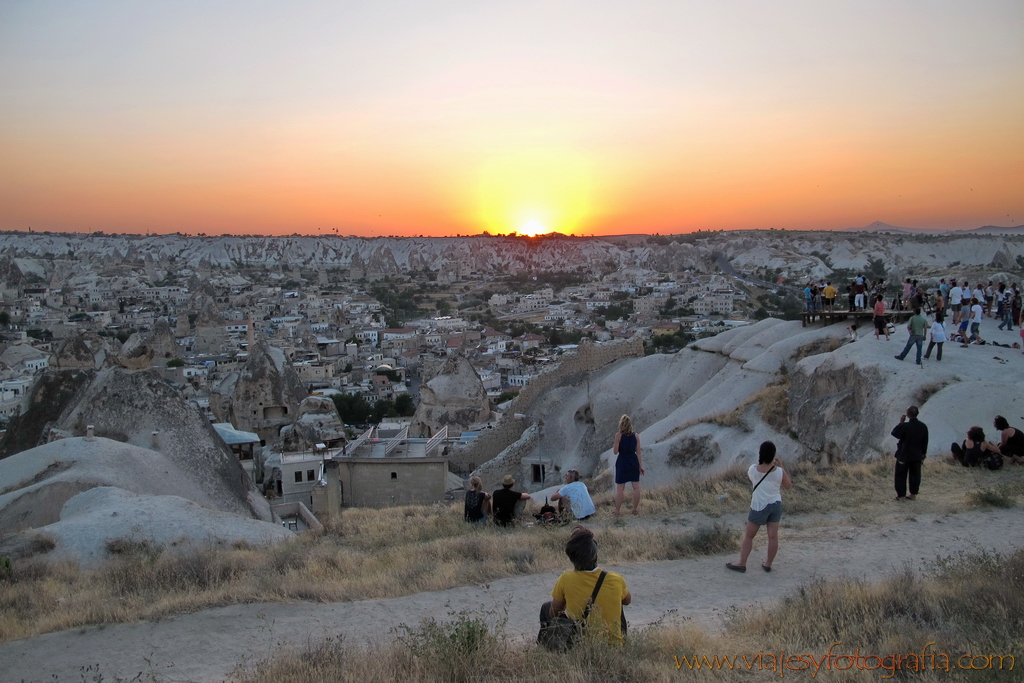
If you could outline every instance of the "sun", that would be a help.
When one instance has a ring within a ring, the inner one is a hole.
[[[528,221],[519,229],[518,234],[530,237],[545,234],[547,230],[544,225],[534,219]]]

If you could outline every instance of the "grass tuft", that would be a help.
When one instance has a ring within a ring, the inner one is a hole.
[[[1013,495],[1004,489],[985,488],[972,491],[966,495],[968,503],[980,507],[990,507],[1007,509],[1015,506],[1015,499]]]

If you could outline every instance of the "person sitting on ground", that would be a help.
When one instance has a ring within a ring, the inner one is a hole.
[[[478,476],[472,476],[469,482],[469,488],[466,492],[465,496],[464,513],[464,520],[473,523],[486,523],[490,509],[490,505],[491,495],[483,491],[482,479]]]
[[[967,437],[961,445],[952,444],[952,451],[956,461],[966,467],[976,467],[984,465],[988,457],[987,453],[1000,454],[998,447],[986,441],[983,429],[979,426],[972,426],[967,433]]]
[[[1013,462],[1017,464],[1024,464],[1024,432],[1018,429],[1009,426],[1008,422],[1004,416],[997,416],[994,420],[994,427],[1001,432],[1001,441],[998,447],[1002,455],[1009,458]]]
[[[584,520],[595,514],[596,508],[585,484],[580,481],[580,475],[577,469],[570,469],[565,474],[566,484],[551,496],[551,501],[559,501],[559,512],[564,513],[567,506],[561,501],[568,499],[568,506],[571,510],[573,517],[577,520]]]
[[[502,489],[494,491],[492,499],[493,515],[495,524],[502,526],[513,526],[516,518],[516,507],[520,501],[525,501],[531,498],[530,494],[511,490],[516,481],[510,474],[506,474],[502,481]]]
[[[597,546],[592,532],[584,526],[575,526],[564,549],[574,569],[563,572],[556,582],[551,594],[552,600],[543,604],[540,613],[540,621],[542,634],[552,621],[563,613],[572,619],[581,620],[602,573],[604,577],[587,619],[587,633],[603,635],[611,643],[621,643],[626,633],[623,606],[631,604],[631,595],[622,576],[614,572],[607,572],[597,567]],[[537,639],[543,642],[543,634]]]

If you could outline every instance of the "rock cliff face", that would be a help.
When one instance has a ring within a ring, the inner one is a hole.
[[[449,358],[436,376],[420,388],[420,402],[410,428],[410,434],[420,434],[431,435],[445,425],[464,430],[490,417],[490,403],[481,379],[474,368],[464,356],[456,353]]]
[[[324,443],[332,447],[347,440],[343,423],[332,400],[322,396],[311,396],[302,400],[298,407],[294,423],[281,429],[281,446],[286,451],[291,450],[306,449],[317,443]]]
[[[155,365],[162,367],[168,359],[178,357],[178,349],[176,341],[169,325],[166,319],[161,319],[156,322],[152,330],[144,332],[136,332],[129,337],[116,355],[115,362],[122,367],[134,370],[145,369]]]
[[[199,353],[219,353],[225,336],[225,320],[211,297],[206,297],[194,324],[195,350]]]
[[[84,271],[84,267],[134,267],[156,273],[155,264],[188,263],[199,273],[214,273],[276,264],[284,270],[327,268],[356,279],[399,275],[414,270],[431,270],[445,279],[495,273],[510,274],[533,271],[575,271],[582,266],[594,277],[611,269],[637,268],[662,272],[687,269],[708,273],[719,271],[718,255],[735,266],[781,268],[792,276],[827,277],[834,268],[864,269],[871,259],[881,259],[890,271],[890,281],[911,268],[968,271],[974,269],[1015,268],[1017,257],[1024,256],[1024,238],[1017,234],[888,235],[875,232],[783,231],[724,231],[651,241],[639,235],[604,238],[548,238],[538,241],[493,236],[456,238],[226,237],[200,238],[170,235],[151,236],[0,233],[0,252],[8,257],[0,262],[0,288],[17,289],[30,276],[46,281],[56,272]],[[203,277],[197,276],[190,284],[192,291],[200,291]]]
[[[185,469],[175,453],[140,447],[99,437],[78,439],[73,436],[16,454],[0,463],[0,481],[9,482],[0,492],[0,553],[16,557],[31,553],[31,547],[24,542],[32,536],[16,532],[33,530],[44,534],[56,542],[56,548],[46,557],[56,559],[68,558],[90,567],[108,558],[107,543],[144,542],[169,550],[242,541],[252,544],[269,543],[292,536],[277,524],[237,513],[238,504],[225,506],[223,501],[237,498],[230,492],[196,485],[200,476],[216,481],[216,474]]]
[[[87,425],[94,425],[94,435],[162,452],[190,476],[183,486],[193,487],[216,501],[221,510],[266,520],[272,519],[269,508],[235,458],[200,412],[158,376],[148,371],[131,371],[116,367],[103,370],[75,396],[73,404],[66,408],[50,429],[50,438],[85,436]]]
[[[210,402],[213,411],[218,420],[231,423],[238,429],[257,433],[261,439],[270,444],[277,441],[283,428],[296,420],[299,404],[308,394],[282,350],[269,345],[265,340],[259,340],[249,352],[247,362],[241,371],[229,373],[211,393]]]
[[[921,367],[892,358],[906,340],[906,332],[900,329],[891,343],[864,338],[851,343],[843,326],[801,328],[800,323],[769,319],[697,342],[676,354],[618,361],[599,371],[568,377],[540,393],[527,411],[526,419],[537,428],[536,435],[507,449],[492,462],[528,482],[531,464],[544,463],[549,469],[575,467],[595,477],[615,464],[611,446],[620,415],[628,413],[639,430],[648,485],[668,484],[680,477],[754,463],[760,442],[774,440],[783,459],[806,459],[824,465],[892,457],[896,443],[890,432],[908,405],[917,405],[931,433],[929,456],[948,454],[950,441],[960,442],[971,425],[989,426],[995,414],[1020,417],[1024,403],[1017,388],[1024,382],[1024,367],[1017,363],[1019,351],[994,346],[945,349],[943,362],[928,361]],[[1013,341],[1011,333],[991,332],[1006,342]],[[478,469],[491,474],[490,463]]]
[[[54,363],[55,367],[63,369],[98,369],[111,363],[113,356],[120,351],[121,345],[116,338],[105,338],[89,333],[78,335],[64,341],[56,352]]]
[[[0,441],[0,458],[5,458],[14,454],[46,443],[51,428],[65,410],[75,402],[77,396],[95,377],[96,371],[90,368],[80,369],[51,369],[44,372],[33,387],[27,403],[27,409],[13,418],[4,436]]]

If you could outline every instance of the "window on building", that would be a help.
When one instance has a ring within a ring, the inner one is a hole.
[[[391,479],[393,480],[397,480],[397,472],[391,472]]]
[[[541,464],[532,464],[532,481],[535,483],[541,483],[544,481],[545,473],[545,466]]]
[[[306,472],[307,481],[313,481],[315,477],[315,471],[311,469]]]
[[[294,474],[294,479],[296,483],[301,483],[302,481],[302,472],[297,470]]]

